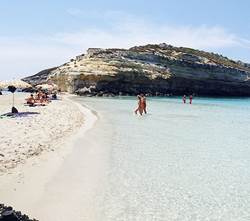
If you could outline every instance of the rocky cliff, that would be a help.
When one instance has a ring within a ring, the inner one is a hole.
[[[126,94],[133,95],[142,92],[154,95],[168,95],[166,94],[180,95],[194,93],[199,95],[218,96],[250,96],[250,65],[242,62],[237,62],[217,54],[181,47],[175,47],[163,43],[158,45],[150,45],[134,47],[127,50],[123,49],[106,49],[92,48],[88,50],[86,55],[80,55],[68,62],[56,68],[51,69],[23,79],[32,84],[37,84],[41,81],[48,80],[53,81],[64,91],[81,94],[105,94]]]
[[[53,68],[46,69],[41,71],[36,74],[31,76],[23,79],[26,83],[27,82],[32,85],[36,85],[46,83],[51,72],[55,70],[56,70],[57,67],[53,67]]]

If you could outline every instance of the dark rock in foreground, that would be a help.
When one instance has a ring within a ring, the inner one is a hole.
[[[208,96],[250,96],[250,65],[242,62],[237,62],[217,54],[181,47],[175,47],[165,44],[149,45],[131,48],[127,50],[123,49],[103,49],[93,48],[88,50],[87,54],[78,56],[67,63],[56,68],[45,70],[33,76],[22,79],[32,84],[39,84],[48,80],[52,81],[58,85],[62,91],[67,91],[71,93],[76,93],[80,95],[93,96],[134,95],[142,92],[151,95],[175,95],[192,94]]]
[[[14,211],[12,207],[7,207],[2,204],[0,204],[0,221],[38,221],[34,219],[28,219],[30,218],[26,215],[22,215],[21,212],[17,211]]]

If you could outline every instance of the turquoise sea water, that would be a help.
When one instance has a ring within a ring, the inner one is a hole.
[[[75,100],[97,112],[99,119],[89,135],[102,148],[106,148],[107,154],[107,167],[105,174],[105,180],[102,193],[98,193],[97,200],[98,221],[131,221],[206,220],[250,220],[250,99],[219,99],[205,98],[195,99],[193,105],[183,105],[180,98],[148,98],[148,114],[141,117],[133,114],[137,102],[136,98],[83,98],[77,97]]]

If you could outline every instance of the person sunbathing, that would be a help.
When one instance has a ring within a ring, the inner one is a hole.
[[[36,94],[35,99],[35,103],[39,105],[41,104],[42,106],[44,104],[45,106],[46,102],[46,96],[42,91],[38,91]]]
[[[38,91],[37,95],[39,99],[41,99],[43,95],[43,92],[42,91]]]
[[[43,93],[40,99],[40,102],[43,103],[48,103],[48,101],[45,94]]]
[[[34,106],[35,102],[35,100],[33,94],[31,94],[30,97],[29,97],[26,99],[26,103],[30,105],[30,106]]]

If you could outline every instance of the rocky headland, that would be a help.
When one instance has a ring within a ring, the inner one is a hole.
[[[108,49],[92,48],[88,49],[86,54],[80,55],[66,63],[60,66],[42,71],[35,75],[22,79],[33,85],[40,84],[47,81],[51,81],[57,84],[61,90],[81,95],[96,96],[123,95],[134,95],[142,92],[151,95],[172,95],[195,94],[203,96],[250,96],[250,64],[232,60],[218,54],[182,47],[176,47],[163,43],[164,44],[139,46],[128,49]]]
[[[20,211],[14,211],[12,207],[8,207],[2,204],[0,204],[0,221],[38,221],[34,219],[30,219],[27,215],[22,214]]]

